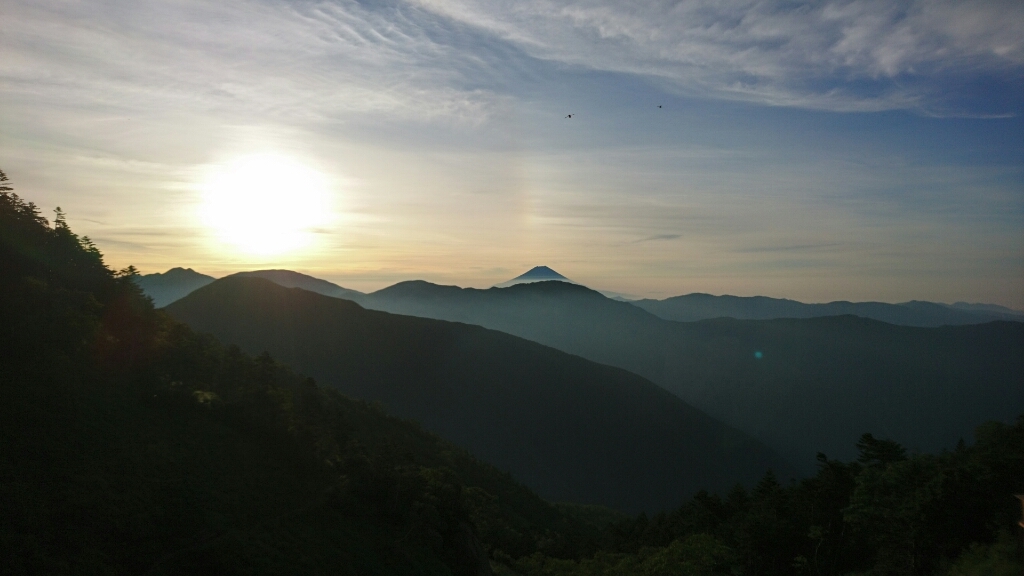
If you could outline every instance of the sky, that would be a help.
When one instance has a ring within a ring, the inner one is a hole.
[[[660,1],[450,0],[369,1],[241,0],[230,2],[5,0],[0,6],[0,164],[19,194],[49,214],[60,205],[74,231],[92,238],[115,269],[132,264],[147,274],[182,265],[216,277],[242,270],[287,267],[368,292],[409,278],[484,288],[543,264],[593,288],[658,299],[692,292],[785,297],[811,302],[840,300],[988,302],[1024,310],[1024,2],[1013,1],[737,0]]]

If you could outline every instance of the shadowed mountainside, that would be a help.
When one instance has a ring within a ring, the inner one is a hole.
[[[297,289],[287,289],[258,278],[229,277],[212,284],[167,307],[167,313],[189,325],[256,354],[265,350],[301,371],[354,397],[382,402],[392,414],[421,421],[425,427],[462,446],[481,459],[502,468],[549,499],[602,504],[626,510],[658,510],[674,506],[700,489],[727,489],[738,482],[753,483],[770,467],[786,478],[792,469],[767,448],[717,421],[642,378],[616,368],[600,365],[520,338],[474,326],[365,310],[357,304]]]
[[[933,451],[951,447],[961,438],[969,438],[976,422],[991,419],[1010,421],[1024,409],[1024,322],[998,322],[980,325],[922,328],[898,326],[852,316],[754,321],[723,319],[688,323],[665,321],[631,304],[612,300],[584,287],[562,282],[545,282],[482,290],[437,285],[419,281],[402,283],[365,296],[364,306],[392,312],[475,324],[506,332],[644,376],[693,405],[768,444],[792,462],[804,463],[807,474],[818,450],[839,458],[853,458],[853,443],[866,430],[878,431],[914,449]]]
[[[723,296],[696,293],[660,300],[645,299],[629,302],[663,319],[678,321],[694,321],[718,318],[753,319],[808,318],[845,315],[854,315],[899,325],[925,327],[976,324],[1000,320],[1024,321],[1024,314],[1005,308],[991,305],[947,305],[921,301],[914,301],[898,304],[875,302],[854,302],[840,301],[817,304],[808,304],[792,300],[759,296],[751,297]]]

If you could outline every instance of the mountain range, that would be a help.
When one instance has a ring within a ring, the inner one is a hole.
[[[719,318],[753,319],[806,318],[846,315],[853,315],[899,325],[929,327],[986,323],[997,320],[1024,321],[1024,312],[993,304],[957,302],[952,304],[912,301],[896,304],[877,302],[853,302],[841,301],[811,304],[791,300],[761,296],[745,297],[696,293],[658,300],[626,298],[616,293],[603,291],[604,296],[639,307],[663,319],[685,322]],[[183,268],[174,268],[166,272],[139,276],[136,281],[153,300],[156,307],[162,307],[213,281],[213,277]],[[297,287],[330,296],[362,302],[367,295],[312,276],[287,270],[257,270],[237,274],[265,278],[285,287]],[[519,284],[549,281],[575,283],[547,266],[538,266],[515,278],[498,284],[495,288],[505,288]]]
[[[1012,419],[1024,406],[1023,323],[994,322],[970,305],[961,310],[925,302],[880,306],[904,312],[889,319],[906,320],[923,309],[926,313],[971,315],[978,324],[932,328],[906,327],[849,315],[791,319],[741,320],[723,318],[693,322],[668,321],[643,309],[641,305],[614,300],[574,283],[543,281],[483,290],[408,281],[366,295],[350,294],[351,299],[370,309],[479,325],[525,338],[601,363],[619,367],[644,377],[714,417],[761,440],[809,473],[814,454],[821,450],[834,457],[853,457],[853,441],[867,429],[883,433],[918,450],[941,450],[970,435],[979,418]],[[683,297],[661,302],[712,303],[705,311],[729,303],[728,313],[749,314],[749,303],[768,309],[782,301],[783,311],[818,306],[770,299],[699,296]],[[982,313],[1013,314],[986,306]],[[308,286],[328,292],[322,285]]]
[[[266,351],[300,371],[355,398],[381,402],[389,413],[419,421],[428,429],[465,448],[480,459],[507,471],[547,499],[605,505],[624,510],[653,511],[672,507],[702,489],[726,490],[737,482],[753,483],[770,468],[783,478],[792,476],[795,470],[780,457],[745,434],[719,422],[643,378],[617,368],[601,365],[527,340],[477,326],[367,310],[353,302],[280,286],[264,279],[236,275],[216,281],[165,308],[176,319],[254,354]]]

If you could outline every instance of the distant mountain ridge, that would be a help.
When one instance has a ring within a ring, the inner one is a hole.
[[[696,293],[658,300],[628,298],[613,292],[601,291],[603,295],[615,300],[632,304],[666,320],[693,321],[717,318],[753,319],[808,318],[849,314],[899,325],[930,326],[976,324],[997,320],[1024,321],[1024,312],[993,304],[959,302],[948,304],[914,301],[899,304],[837,301],[825,304],[808,304],[793,300],[761,296],[745,297]],[[157,307],[163,307],[216,279],[180,266],[162,273],[139,276],[136,281]],[[329,296],[362,302],[367,295],[312,276],[288,270],[273,269],[241,272],[235,275],[262,277],[285,287],[297,287]],[[520,284],[543,282],[554,280],[572,284],[576,283],[546,266],[538,266],[519,276],[494,287],[504,288]],[[426,282],[416,280],[402,282],[376,292],[380,293],[411,282]]]
[[[367,310],[355,303],[298,289],[287,289],[260,278],[233,276],[215,282],[165,308],[172,317],[253,353],[267,351],[297,369],[356,398],[383,402],[390,413],[422,422],[426,428],[463,447],[481,459],[503,469],[550,500],[601,504],[629,511],[658,511],[674,506],[701,489],[726,490],[738,482],[755,483],[769,467],[784,479],[795,473],[789,464],[769,449],[735,429],[725,425],[641,377],[517,337],[476,326]],[[390,289],[412,293],[423,288],[419,283],[404,283]],[[543,283],[586,290],[568,283]],[[529,284],[506,289],[514,290],[544,285]]]
[[[1008,314],[1014,316],[1020,316],[1024,317],[1024,311],[1012,309],[1004,306],[992,304],[980,303],[970,303],[959,301],[946,306],[956,309],[974,311],[995,312],[993,313]]]
[[[788,299],[772,298],[763,296],[745,297],[725,295],[721,296],[699,293],[695,293],[660,300],[644,299],[629,302],[666,320],[689,322],[717,318],[756,319],[799,318],[811,318],[849,314],[899,325],[927,327],[954,325],[976,324],[998,320],[1024,321],[1024,314],[1001,306],[982,304],[971,305],[963,303],[951,305],[919,301],[894,304],[875,302],[855,302],[839,301],[821,304],[808,304]]]

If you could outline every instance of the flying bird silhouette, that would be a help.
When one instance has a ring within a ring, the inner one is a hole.
[[[573,114],[569,114],[564,118],[569,118],[570,120],[573,116]]]
[[[664,106],[661,105],[656,106],[660,109]]]

